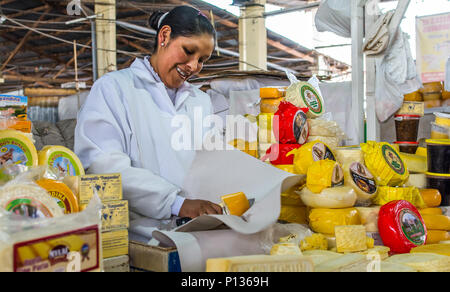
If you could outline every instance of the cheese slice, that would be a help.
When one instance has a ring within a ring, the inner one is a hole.
[[[65,214],[75,213],[79,211],[79,207],[78,202],[76,195],[72,192],[70,188],[63,183],[55,180],[47,179],[43,178],[36,181],[36,183],[48,192],[50,196],[52,196],[58,204],[63,210]]]
[[[412,154],[400,152],[400,156],[406,165],[407,168],[410,173],[423,173],[427,172],[427,158],[423,156],[419,155]]]
[[[0,130],[0,166],[9,165],[24,165],[29,167],[38,165],[38,157],[36,149],[32,141],[23,132],[14,130]]]
[[[366,232],[378,232],[378,215],[380,208],[380,206],[375,206],[371,207],[355,207],[355,208],[358,212],[361,220],[361,224],[365,226]]]
[[[411,253],[431,253],[443,255],[448,256],[450,256],[450,244],[446,243],[447,244],[429,244],[413,248],[410,252]]]
[[[53,146],[47,145],[38,153],[39,165],[48,166],[58,171],[58,173],[64,176],[77,176],[85,174],[83,166],[76,154],[69,149],[63,146]]]
[[[442,255],[431,253],[422,253],[419,252],[415,253],[398,254],[394,255],[385,260],[386,262],[395,263],[406,265],[416,269],[420,272],[450,272],[450,257]]]
[[[364,225],[348,225],[346,226],[335,226],[335,230],[336,246],[337,251],[342,253],[349,252],[353,252],[362,251],[367,249],[367,245],[366,232]]]
[[[302,253],[298,245],[294,243],[290,242],[286,243],[278,243],[273,245],[270,251],[270,255],[302,255]]]
[[[329,235],[334,235],[335,231],[335,226],[350,225],[361,225],[360,218],[358,212],[355,208],[335,209],[314,208],[309,211],[308,219],[309,225],[312,230],[317,233],[321,233]]]
[[[373,247],[368,249],[360,252],[359,253],[366,255],[370,255],[375,253],[379,256],[381,260],[383,260],[389,257],[390,248],[385,246],[375,246]]]
[[[351,187],[345,186],[337,186],[339,187],[327,188],[316,194],[314,193],[307,188],[305,188],[298,192],[303,203],[307,206],[313,208],[326,208],[333,209],[348,208],[354,206],[357,199],[357,196],[355,192]]]
[[[52,197],[43,189],[37,185],[27,184],[11,184],[0,189],[0,207],[16,214],[32,218],[47,218],[58,217],[64,215],[64,211]]]
[[[366,272],[369,261],[366,256],[361,254],[355,253],[349,253],[321,263],[315,266],[315,272],[346,272],[350,271],[357,272]]]
[[[221,196],[222,204],[222,205],[224,209],[224,214],[230,215],[241,216],[250,208],[250,205],[248,200],[246,196],[243,192],[239,192],[237,193]]]
[[[337,162],[333,160],[326,159],[313,162],[308,169],[307,174],[307,180],[306,184],[308,189],[314,193],[319,193],[326,188],[340,186],[344,184],[344,175],[343,171],[341,167]]]
[[[426,244],[431,244],[442,243],[442,242],[450,240],[450,232],[443,230],[427,230],[427,235]]]
[[[318,233],[315,233],[310,236],[306,237],[302,240],[300,242],[300,247],[302,251],[311,250],[327,250],[328,248],[328,241],[326,237],[322,234]]]
[[[206,266],[206,272],[314,272],[314,266],[312,260],[308,257],[297,255],[252,255],[250,256],[244,256],[224,258],[215,258],[207,259]]]
[[[424,221],[427,228],[427,229],[432,230],[443,230],[450,231],[450,217],[443,215],[437,215],[423,214],[422,217]]]

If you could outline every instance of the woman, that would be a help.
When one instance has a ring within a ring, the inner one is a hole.
[[[131,220],[140,218],[167,219],[173,216],[194,218],[204,214],[222,214],[221,206],[208,201],[184,199],[181,185],[195,154],[194,150],[176,151],[171,143],[175,128],[170,124],[175,116],[186,115],[193,126],[198,118],[201,125],[203,117],[194,114],[194,109],[200,109],[204,116],[212,114],[212,105],[208,95],[186,82],[192,76],[200,72],[204,63],[209,59],[214,49],[215,39],[215,31],[208,19],[200,12],[192,7],[180,6],[167,13],[154,13],[149,20],[151,27],[157,31],[154,54],[150,58],[136,59],[130,68],[106,74],[95,83],[86,101],[78,114],[78,121],[75,133],[75,151],[89,173],[109,173],[120,172],[122,176],[124,198],[129,201]]]

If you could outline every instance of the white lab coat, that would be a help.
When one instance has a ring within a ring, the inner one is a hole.
[[[208,95],[186,82],[178,90],[174,105],[168,95],[163,83],[155,81],[145,64],[148,60],[136,59],[130,68],[106,74],[95,83],[86,101],[78,114],[78,120],[75,132],[75,141],[74,150],[89,173],[122,173],[124,199],[129,200],[129,207],[132,218],[151,218],[159,220],[171,218],[171,207],[177,196],[184,196],[180,187],[194,157],[196,151],[192,150],[175,151],[171,145],[172,134],[181,128],[171,127],[171,120],[177,115],[186,115],[192,123],[201,123],[204,116],[212,114],[212,105]],[[203,116],[194,116],[195,107],[201,107]]]

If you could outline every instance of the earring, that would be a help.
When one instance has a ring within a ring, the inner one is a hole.
[[[165,42],[161,43],[162,48],[165,44],[163,43]]]

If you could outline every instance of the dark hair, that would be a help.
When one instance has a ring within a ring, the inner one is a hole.
[[[179,6],[172,9],[162,20],[158,27],[158,23],[165,13],[166,12],[154,12],[150,17],[148,22],[150,27],[157,31],[156,37],[158,35],[160,30],[163,26],[167,25],[171,27],[171,38],[175,38],[180,36],[187,37],[200,35],[205,33],[213,36],[216,40],[216,32],[213,26],[209,20],[201,11],[189,6]],[[155,43],[154,50],[156,52],[158,44],[156,39]]]

